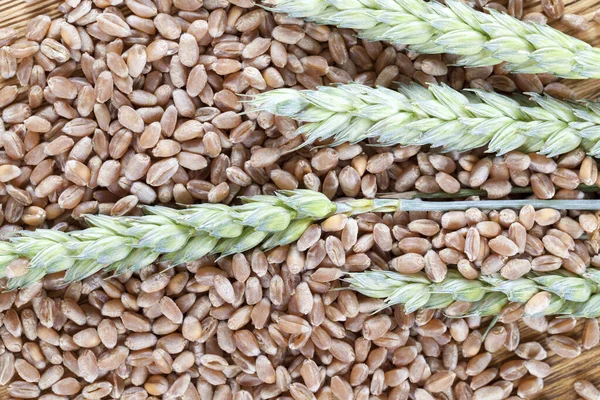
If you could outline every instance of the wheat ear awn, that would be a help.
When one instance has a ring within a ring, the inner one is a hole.
[[[323,194],[307,190],[281,191],[272,196],[256,196],[243,199],[244,204],[232,207],[219,204],[202,204],[179,210],[156,206],[145,208],[147,215],[135,217],[86,216],[90,228],[79,231],[66,232],[44,229],[20,232],[5,242],[0,242],[0,278],[8,278],[8,289],[14,289],[30,285],[48,274],[66,271],[65,280],[69,282],[82,279],[100,271],[118,274],[135,271],[158,260],[176,265],[196,260],[210,254],[225,256],[250,250],[256,247],[268,249],[291,243],[298,239],[311,224],[337,213],[357,214],[371,212],[467,210],[472,207],[488,209],[519,208],[530,203],[536,208],[600,210],[600,200],[509,200],[426,202],[421,200],[387,199],[351,199],[332,202]],[[28,268],[14,268],[25,264]]]
[[[461,56],[456,64],[469,67],[488,66],[506,62],[503,68],[516,73],[551,73],[558,76],[576,79],[600,77],[600,50],[550,27],[518,20],[506,14],[488,8],[489,14],[477,11],[457,0],[447,0],[444,5],[435,1],[427,2],[420,0],[279,0],[274,7],[266,7],[271,11],[283,13],[320,24],[355,29],[360,37],[372,41],[387,41],[397,44],[409,45],[410,50],[423,54],[435,54],[448,53]]]
[[[292,89],[279,89],[257,95],[250,101],[256,109],[268,111],[276,115],[290,117],[304,124],[295,133],[305,137],[305,144],[331,139],[330,147],[346,142],[355,143],[369,139],[380,145],[431,145],[445,150],[462,152],[487,145],[489,152],[503,154],[517,149],[527,152],[537,152],[553,157],[581,147],[591,156],[600,157],[600,104],[593,102],[564,102],[545,95],[529,94],[529,99],[523,96],[508,97],[497,93],[473,90],[459,92],[446,85],[431,85],[427,88],[417,85],[402,85],[398,91],[385,88],[373,88],[360,84],[353,83],[339,86],[320,87],[316,90],[297,91]]]
[[[504,307],[511,302],[524,304],[525,315],[535,316],[542,315],[566,315],[576,318],[595,318],[600,316],[600,270],[589,268],[582,277],[560,270],[544,274],[530,274],[514,280],[505,280],[497,276],[481,276],[474,280],[465,279],[457,271],[450,271],[442,282],[432,282],[422,273],[406,274],[390,271],[371,271],[348,274],[345,280],[350,284],[350,288],[368,297],[385,299],[385,307],[402,303],[409,313],[421,308],[444,309],[449,316],[482,316],[499,315]],[[537,295],[543,291],[550,295]]]

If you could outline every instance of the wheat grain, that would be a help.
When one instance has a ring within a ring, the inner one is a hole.
[[[422,273],[406,274],[389,271],[370,271],[359,273],[351,273],[344,279],[350,284],[350,288],[368,297],[385,299],[385,307],[403,303],[408,313],[421,309],[445,309],[448,314],[454,316],[476,315],[481,316],[498,315],[506,305],[512,302],[524,304],[526,313],[532,311],[531,316],[546,315],[568,315],[574,318],[595,318],[600,316],[600,296],[598,285],[600,281],[600,270],[591,268],[580,276],[561,270],[546,274],[530,274],[514,280],[506,280],[496,276],[481,276],[473,280],[466,279],[455,271],[450,271],[444,280],[435,284]],[[548,293],[549,300],[539,305],[540,293]],[[467,311],[463,311],[464,307],[457,305],[471,303]],[[456,305],[457,315],[452,309],[452,305]]]
[[[457,91],[446,85],[430,85],[427,89],[417,85],[401,86],[399,91],[382,88],[373,88],[353,83],[334,87],[321,87],[316,90],[297,91],[292,89],[281,89],[257,95],[251,101],[256,108],[281,116],[290,117],[304,123],[295,133],[305,137],[305,144],[323,140],[334,139],[328,146],[335,146],[345,142],[355,143],[372,138],[378,145],[431,145],[447,151],[466,151],[487,145],[489,152],[504,154],[517,149],[527,152],[539,152],[550,157],[566,153],[581,146],[591,156],[600,157],[600,106],[593,102],[563,102],[548,96],[530,94],[529,100],[523,96],[510,97],[480,90]]]
[[[354,215],[369,212],[422,211],[441,211],[464,210],[475,207],[487,209],[519,208],[530,204],[536,208],[550,208],[570,210],[600,210],[600,200],[509,200],[426,202],[421,200],[389,199],[351,199],[332,202],[323,194],[307,190],[280,191],[274,196],[256,196],[244,199],[244,204],[232,207],[218,204],[202,204],[179,210],[158,206],[145,208],[147,215],[139,217],[86,216],[90,228],[79,231],[67,232],[44,229],[23,232],[6,242],[0,242],[0,278],[8,278],[8,288],[13,289],[27,286],[52,273],[66,271],[65,281],[69,282],[80,280],[100,271],[118,274],[137,270],[158,260],[177,265],[199,259],[208,254],[225,256],[244,252],[258,246],[270,249],[297,241],[312,223],[338,213]]]
[[[279,0],[276,5],[267,9],[318,23],[357,30],[360,37],[373,41],[389,41],[395,44],[409,45],[410,50],[423,54],[435,54],[448,53],[460,55],[457,65],[472,67],[496,65],[504,61],[506,70],[521,73],[541,73],[548,72],[562,77],[578,79],[600,77],[600,50],[550,27],[522,21],[491,9],[486,13],[479,12],[456,0],[447,0],[445,4],[413,0]]]

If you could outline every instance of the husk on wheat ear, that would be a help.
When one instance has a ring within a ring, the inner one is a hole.
[[[277,4],[266,9],[321,24],[355,29],[360,37],[372,41],[387,41],[397,44],[409,45],[410,50],[423,54],[434,54],[449,53],[461,56],[456,64],[469,67],[488,66],[506,62],[503,68],[516,73],[551,73],[561,77],[579,79],[600,77],[600,50],[550,27],[522,21],[491,9],[486,13],[477,11],[457,0],[447,0],[444,5],[435,1],[427,2],[420,0],[280,0],[264,2]]]
[[[380,87],[374,88],[355,83],[320,88],[316,90],[279,89],[257,95],[249,101],[257,109],[267,111],[276,115],[289,117],[304,123],[295,133],[305,137],[305,144],[332,139],[328,146],[335,146],[345,142],[355,143],[369,139],[380,145],[430,145],[446,151],[466,151],[487,145],[489,152],[504,154],[517,149],[527,152],[537,152],[553,157],[581,147],[591,156],[600,157],[600,104],[593,102],[564,102],[545,95],[529,94],[529,98],[522,96],[508,96],[479,90],[457,91],[446,85],[431,85],[427,88],[417,85],[402,85],[398,91]]]
[[[44,229],[20,232],[5,242],[0,242],[0,278],[8,278],[7,289],[14,289],[30,285],[48,274],[65,271],[66,282],[80,280],[101,271],[119,274],[138,270],[158,260],[168,262],[173,266],[199,259],[209,254],[223,256],[246,252],[256,247],[270,249],[296,241],[312,223],[337,213],[356,214],[372,212],[465,210],[474,207],[489,209],[518,208],[530,204],[537,208],[600,210],[600,200],[509,200],[426,202],[421,200],[387,199],[351,199],[332,202],[323,194],[307,190],[281,191],[271,196],[262,195],[244,199],[241,205],[202,204],[183,209],[175,209],[157,206],[145,208],[146,215],[137,217],[86,216],[90,228],[78,231],[66,232]]]
[[[581,277],[560,269],[551,273],[537,274],[532,273],[514,280],[505,280],[497,276],[481,276],[473,280],[466,279],[456,271],[450,271],[443,281],[437,283],[430,281],[423,273],[411,274],[404,274],[392,271],[371,271],[349,274],[345,279],[349,284],[349,288],[369,297],[385,299],[385,307],[402,303],[408,313],[421,309],[444,309],[447,315],[456,317],[463,316],[485,316],[498,315],[510,303],[522,304],[524,314],[529,316],[552,315],[562,315],[578,318],[595,318],[600,316],[600,270],[589,268]]]

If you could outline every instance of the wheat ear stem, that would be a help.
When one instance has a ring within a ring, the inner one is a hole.
[[[281,116],[286,116],[305,123],[297,131],[297,135],[304,135],[306,144],[332,139],[331,147],[345,142],[354,143],[370,139],[382,146],[403,145],[430,145],[448,151],[462,152],[487,145],[489,152],[502,154],[519,149],[526,152],[539,152],[550,157],[559,155],[581,147],[591,156],[600,157],[600,104],[595,102],[581,103],[560,101],[548,96],[530,94],[530,99],[520,96],[511,97],[479,90],[457,91],[446,85],[431,85],[427,88],[417,85],[402,85],[398,91],[382,88],[373,88],[359,84],[352,83],[338,86],[321,87],[316,90],[297,91],[292,89],[279,89],[257,95],[251,102],[254,107]]]
[[[448,193],[441,191],[430,193],[426,193],[415,191],[410,191],[398,193],[382,193],[378,195],[381,198],[413,199],[432,200],[456,199],[474,196],[479,196],[484,198],[488,196],[487,190],[466,188],[467,189],[461,189],[455,193]],[[533,194],[533,190],[531,186],[527,186],[523,187],[513,187],[510,192],[510,195],[528,195]],[[597,185],[587,185],[581,184],[575,189],[585,193],[596,193],[600,191]],[[557,191],[562,188],[554,187]]]
[[[350,284],[349,288],[369,297],[385,299],[385,306],[403,304],[409,313],[421,308],[445,309],[448,316],[483,316],[498,315],[506,305],[512,302],[524,304],[524,313],[529,316],[548,315],[567,315],[577,318],[595,318],[600,316],[600,270],[589,268],[582,277],[560,270],[544,274],[530,274],[514,280],[506,280],[498,276],[481,276],[474,280],[465,279],[457,271],[450,271],[442,282],[433,282],[422,273],[406,274],[390,271],[371,271],[348,274],[344,280]]]
[[[426,202],[421,200],[385,199],[351,199],[332,202],[323,194],[306,190],[281,191],[273,196],[256,196],[244,199],[244,204],[232,207],[219,204],[202,204],[179,210],[158,206],[145,208],[147,215],[139,217],[86,216],[90,228],[79,231],[65,232],[44,229],[22,232],[6,242],[0,242],[0,278],[8,278],[8,289],[14,289],[30,285],[48,274],[66,271],[65,280],[69,282],[83,279],[99,271],[111,272],[117,274],[135,271],[158,260],[168,262],[173,266],[199,259],[207,255],[226,256],[247,251],[259,247],[266,250],[291,243],[298,239],[311,224],[337,213],[357,214],[372,212],[465,210],[474,207],[486,209],[519,208],[528,204],[541,208],[600,210],[600,200],[517,200]],[[27,270],[12,268],[12,262],[29,264]]]
[[[276,5],[267,9],[320,24],[355,29],[360,37],[372,41],[387,41],[397,44],[409,45],[410,50],[423,54],[436,54],[447,53],[459,55],[458,65],[470,67],[487,66],[507,62],[503,68],[516,73],[551,73],[558,76],[576,79],[600,77],[600,50],[551,27],[520,21],[506,14],[490,9],[485,13],[477,11],[457,0],[446,0],[444,5],[435,1],[427,2],[420,0],[278,0]]]

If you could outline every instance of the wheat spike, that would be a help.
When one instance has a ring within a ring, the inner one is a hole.
[[[99,271],[105,271],[120,274],[127,271],[135,271],[158,260],[170,262],[173,266],[199,259],[208,254],[227,255],[244,252],[260,245],[264,248],[272,248],[297,240],[313,221],[324,218],[335,212],[337,206],[322,194],[305,190],[291,192],[281,192],[274,196],[256,196],[244,199],[244,204],[232,207],[220,204],[201,204],[178,210],[159,206],[145,207],[146,215],[139,217],[114,217],[89,215],[85,218],[91,228],[68,233],[45,229],[21,233],[7,242],[0,242],[0,277],[5,277],[8,264],[17,259],[29,259],[29,267],[26,274],[8,279],[8,288],[13,289],[29,285],[51,273],[66,271],[66,281],[80,280]]]
[[[368,297],[385,299],[385,307],[403,303],[407,313],[413,312],[421,308],[430,309],[445,309],[448,316],[482,316],[499,315],[504,307],[511,302],[524,304],[525,314],[530,316],[547,315],[568,315],[575,318],[595,318],[600,316],[600,293],[598,293],[600,281],[600,270],[591,268],[581,277],[563,270],[559,270],[543,274],[530,274],[514,280],[505,280],[498,276],[481,276],[474,280],[465,279],[457,271],[450,271],[444,280],[438,283],[431,282],[423,273],[411,274],[403,274],[391,271],[371,271],[348,274],[345,280],[350,284],[350,288]],[[543,291],[550,295],[537,295]]]
[[[545,95],[529,94],[529,98],[522,96],[511,97],[479,90],[457,91],[446,85],[431,85],[427,88],[417,85],[402,85],[398,91],[385,88],[373,88],[360,84],[353,83],[344,85],[321,87],[316,90],[297,91],[292,89],[279,89],[257,95],[251,102],[258,110],[265,110],[276,115],[289,117],[304,123],[295,134],[304,135],[306,144],[333,138],[330,147],[346,142],[355,143],[370,139],[383,146],[400,145],[431,145],[445,150],[462,152],[487,145],[489,152],[503,154],[517,149],[527,152],[538,152],[551,157],[582,147],[590,156],[600,157],[600,104],[593,102],[564,102]]]
[[[600,210],[600,200],[509,200],[426,202],[421,200],[389,199],[349,199],[332,202],[323,194],[306,190],[281,191],[272,196],[256,196],[243,199],[244,204],[232,207],[219,204],[202,204],[183,209],[174,209],[157,206],[145,208],[146,215],[138,217],[86,216],[90,228],[78,231],[64,232],[46,229],[20,232],[5,242],[0,242],[0,278],[9,278],[7,288],[12,289],[24,287],[38,281],[48,274],[66,271],[65,281],[69,282],[79,280],[101,271],[117,274],[138,270],[158,260],[168,262],[173,266],[199,259],[208,254],[223,256],[244,252],[259,247],[266,250],[291,243],[298,239],[311,224],[337,213],[357,214],[371,212],[466,210],[474,206],[487,209],[520,208],[530,203],[536,208]],[[23,274],[14,273],[20,269],[10,267],[12,262],[29,263]]]
[[[447,0],[444,5],[435,1],[427,2],[420,0],[278,0],[276,5],[267,9],[322,24],[355,29],[360,37],[372,41],[387,41],[397,44],[409,45],[410,50],[423,54],[436,54],[447,53],[459,55],[458,65],[470,67],[487,66],[508,62],[503,68],[516,73],[541,73],[548,72],[561,77],[577,79],[600,77],[600,50],[550,27],[518,20],[506,14],[488,8],[489,14],[477,11],[457,0]]]

